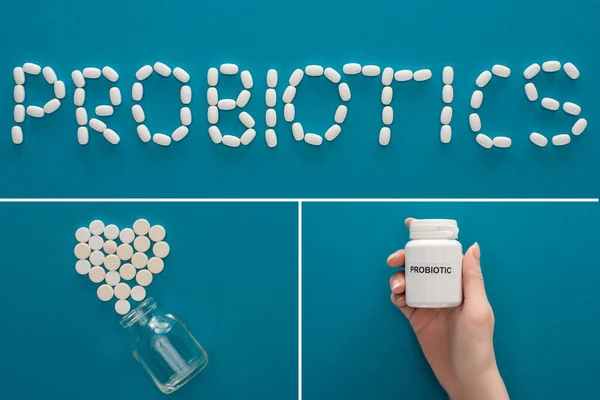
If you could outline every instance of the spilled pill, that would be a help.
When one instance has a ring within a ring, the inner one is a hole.
[[[142,301],[146,296],[146,291],[144,287],[140,286],[134,286],[131,290],[130,297],[135,301]]]
[[[24,72],[30,75],[39,75],[41,72],[41,68],[38,64],[27,62],[22,67]]]
[[[98,266],[95,266],[90,269],[88,276],[91,281],[95,283],[99,283],[104,281],[105,276],[106,272],[103,268]]]
[[[220,66],[220,71],[222,74],[229,75],[234,75],[238,73],[239,69],[239,68],[236,64],[230,63],[225,63]]]
[[[120,315],[124,315],[128,313],[130,311],[131,307],[130,303],[126,300],[118,300],[115,304],[115,311]]]
[[[120,136],[113,130],[109,128],[107,128],[102,133],[104,138],[110,143],[114,145],[117,145],[120,141]]]
[[[570,143],[571,139],[570,135],[566,134],[559,134],[552,137],[552,144],[556,146],[562,146],[566,145]]]
[[[276,132],[272,129],[267,129],[265,132],[265,139],[266,143],[269,148],[273,148],[277,146],[277,139]]]
[[[486,86],[490,81],[492,77],[492,73],[491,72],[486,70],[487,71],[483,71],[477,78],[476,81],[476,85],[480,88],[482,88]]]
[[[389,144],[391,137],[391,131],[389,127],[383,127],[380,129],[379,136],[379,144],[382,146],[386,146]]]
[[[113,68],[109,66],[106,66],[102,68],[102,75],[109,81],[114,83],[118,81],[119,77],[119,75]]]
[[[169,67],[165,64],[161,62],[156,62],[153,68],[155,72],[164,77],[168,77],[171,75],[172,71],[170,67]]]
[[[253,80],[252,76],[250,72],[246,70],[244,70],[240,75],[242,84],[245,89],[251,89],[253,86]]]
[[[45,114],[44,108],[37,106],[28,106],[26,109],[26,114],[30,116],[36,118],[42,118]]]
[[[191,110],[189,107],[182,107],[180,110],[180,120],[182,124],[182,125],[187,126],[191,125],[192,121],[192,117]]]
[[[78,274],[83,275],[87,275],[89,272],[91,268],[91,263],[87,260],[78,260],[76,263],[76,267],[75,267]]]
[[[101,71],[99,68],[91,67],[86,67],[88,68],[84,68],[82,72],[84,77],[87,79],[98,79],[101,75]]]
[[[267,77],[266,82],[267,80],[267,86],[270,88],[274,88],[277,86],[278,80],[278,74],[276,70],[274,69],[269,69],[267,72]]]
[[[97,297],[102,301],[106,301],[104,302],[111,300],[113,297],[113,289],[110,285],[106,284],[101,284],[97,289]]]
[[[292,132],[293,136],[296,141],[300,141],[304,139],[304,133],[303,126],[298,122],[294,122],[292,126]]]
[[[91,250],[88,244],[84,243],[80,243],[76,245],[74,249],[74,253],[77,258],[81,260],[86,259],[90,256]]]
[[[582,134],[585,130],[587,127],[588,121],[582,118],[577,121],[574,124],[571,130],[571,134],[578,136]]]
[[[148,65],[145,65],[138,70],[135,75],[137,80],[142,81],[146,79],[152,74],[153,70],[152,66]]]
[[[335,124],[328,128],[324,136],[327,141],[332,141],[338,137],[341,132],[341,128],[339,125]]]
[[[182,140],[188,135],[189,131],[189,129],[185,126],[181,126],[177,128],[176,128],[171,135],[172,140],[176,142],[178,142]]]
[[[96,131],[102,133],[107,129],[107,125],[103,122],[95,118],[93,118],[89,120],[89,126]]]
[[[91,236],[91,234],[88,228],[86,227],[81,227],[76,230],[75,235],[76,240],[80,243],[84,243],[88,242]]]
[[[274,109],[271,108],[266,110],[265,119],[267,127],[271,127],[269,128],[275,127],[277,120],[276,113]]]
[[[145,114],[143,109],[140,104],[135,104],[132,108],[132,113],[134,120],[138,123],[143,123],[145,119]]]
[[[325,77],[331,82],[335,84],[339,83],[341,80],[341,76],[337,71],[330,67],[327,67],[324,72]]]
[[[539,133],[535,132],[532,132],[529,137],[531,142],[536,145],[540,147],[545,147],[548,143],[548,139],[544,136]]]
[[[155,133],[152,137],[153,142],[161,146],[165,146],[165,147],[170,145],[172,140],[171,137],[165,134],[159,133]]]
[[[414,80],[419,82],[428,80],[432,77],[432,73],[431,70],[427,69],[423,69],[414,72],[413,77]]]
[[[305,67],[305,72],[307,76],[311,76],[315,77],[322,76],[324,72],[324,70],[322,66],[318,65],[309,65]]]
[[[130,288],[128,284],[124,283],[119,283],[115,286],[114,291],[114,296],[122,301],[130,296]]]
[[[286,88],[282,97],[283,102],[286,103],[291,103],[293,100],[297,91],[295,86],[291,85]]]
[[[524,70],[523,76],[527,79],[533,79],[541,70],[541,68],[539,64],[535,63],[533,63]]]
[[[338,85],[338,90],[340,98],[344,101],[349,101],[351,98],[351,94],[350,89],[347,83],[346,84],[345,82]]]
[[[477,113],[473,113],[469,115],[469,123],[470,127],[473,132],[479,132],[481,129],[481,120],[478,114]]]
[[[345,120],[347,116],[348,108],[344,105],[340,105],[336,110],[334,117],[335,122],[339,124],[342,124]]]
[[[219,74],[217,69],[213,67],[210,67],[207,73],[207,82],[209,86],[216,86],[218,83],[219,78]]]
[[[186,85],[185,85],[181,87],[180,92],[180,99],[182,103],[186,105],[191,103],[192,99],[192,91],[190,86]]]
[[[284,120],[287,122],[292,122],[295,118],[295,107],[293,104],[289,103],[284,106]]]
[[[236,105],[241,108],[243,108],[247,105],[249,101],[251,96],[251,92],[248,90],[242,90],[238,96],[236,100]]]
[[[483,92],[479,90],[475,90],[471,96],[470,105],[473,109],[478,109],[481,107],[483,100]]]
[[[129,281],[135,278],[136,272],[137,272],[135,268],[132,264],[125,264],[120,267],[119,272],[121,279]]]
[[[153,276],[151,272],[145,269],[138,271],[136,275],[136,282],[141,286],[145,286],[143,287],[150,285],[153,279]]]
[[[312,133],[306,133],[304,137],[304,141],[309,144],[315,146],[319,146],[323,143],[323,138],[319,135]]]
[[[142,124],[139,124],[136,129],[138,136],[142,142],[146,143],[150,141],[151,139],[151,134],[149,130],[146,125]]]
[[[13,126],[11,129],[11,140],[12,140],[14,144],[21,144],[23,141],[23,131],[21,127],[19,126]]]
[[[109,91],[109,95],[110,101],[113,106],[117,106],[121,104],[122,100],[122,98],[120,90],[118,87],[111,87]]]
[[[527,99],[532,102],[537,100],[538,98],[538,92],[536,86],[532,83],[530,82],[525,85],[525,91]]]
[[[299,85],[304,75],[304,71],[301,69],[298,69],[294,70],[289,79],[289,85],[291,86],[295,86]]]
[[[483,133],[479,133],[476,137],[476,142],[481,146],[487,149],[491,149],[493,146],[493,140],[489,137]]]
[[[79,144],[82,145],[87,145],[89,142],[89,132],[86,126],[80,126],[77,130],[77,139]]]
[[[365,76],[370,77],[375,77],[379,75],[381,71],[379,66],[373,65],[365,65],[362,69],[361,73]]]
[[[499,65],[497,64],[492,67],[492,73],[497,76],[502,78],[506,78],[510,76],[511,70],[507,67],[503,65]]]
[[[564,64],[563,69],[569,78],[575,80],[579,78],[580,74],[580,73],[576,66],[572,63],[570,62],[566,62],[568,63]]]
[[[239,147],[241,142],[239,138],[235,136],[231,135],[224,135],[222,138],[222,143],[227,146],[230,147]]]
[[[189,82],[190,78],[190,76],[185,70],[180,67],[175,67],[173,70],[173,74],[176,79],[184,84]]]
[[[500,136],[498,136],[493,139],[493,144],[495,147],[502,148],[507,148],[511,146],[512,142],[512,140],[508,137]]]
[[[452,129],[450,125],[442,125],[441,129],[440,130],[440,141],[445,144],[449,143],[451,141],[452,135]]]
[[[109,105],[100,105],[95,108],[95,114],[98,116],[109,116],[113,115],[114,111],[113,107]],[[137,121],[140,122],[142,121]]]
[[[57,76],[55,72],[51,67],[47,66],[43,68],[42,73],[44,78],[48,84],[55,84],[57,81]]]
[[[563,110],[568,114],[576,116],[580,115],[581,111],[581,107],[578,105],[574,103],[570,102],[565,102],[563,105]]]
[[[558,61],[547,61],[542,64],[542,70],[545,72],[551,73],[559,71],[561,68],[561,63]]]
[[[240,138],[240,143],[243,145],[247,145],[251,143],[254,139],[256,136],[256,130],[254,129],[247,129],[242,135]]]
[[[236,104],[235,100],[231,99],[223,99],[218,101],[218,105],[217,105],[220,110],[231,110],[235,109],[236,105]]]
[[[554,111],[558,110],[560,108],[560,104],[557,100],[550,98],[543,98],[541,102],[542,107],[543,107],[549,110]]]
[[[216,126],[210,126],[208,130],[210,139],[214,142],[212,143],[218,144],[222,142],[222,135],[218,127]]]

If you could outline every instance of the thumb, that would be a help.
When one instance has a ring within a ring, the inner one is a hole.
[[[480,248],[478,243],[474,243],[468,250],[463,258],[462,268],[462,272],[464,296],[465,299],[482,300],[487,300],[480,263]]]

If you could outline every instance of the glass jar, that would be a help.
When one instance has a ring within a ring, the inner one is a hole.
[[[172,393],[188,382],[197,374],[204,369],[208,362],[208,354],[191,334],[182,321],[170,314],[163,313],[158,307],[153,298],[148,298],[137,307],[122,318],[120,322],[123,328],[132,333],[135,338],[133,354],[135,358],[145,369],[159,389],[166,394]]]

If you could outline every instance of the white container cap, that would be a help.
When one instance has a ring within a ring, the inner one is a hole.
[[[412,220],[410,227],[410,239],[457,239],[459,231],[456,220],[444,219],[424,219],[422,220]]]

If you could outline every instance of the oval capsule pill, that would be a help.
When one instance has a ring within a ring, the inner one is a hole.
[[[110,143],[114,145],[117,145],[120,141],[120,136],[113,130],[109,128],[107,128],[102,133],[104,138]]]
[[[587,124],[588,124],[587,120],[583,118],[580,118],[579,120],[575,122],[571,130],[571,133],[576,136],[578,136],[582,134],[585,130],[587,128]]]
[[[65,84],[64,82],[59,80],[54,83],[53,87],[54,93],[56,98],[61,99],[65,98],[66,94],[66,89]]]
[[[507,148],[511,146],[512,142],[512,140],[508,137],[500,136],[498,136],[493,139],[493,144],[495,147],[502,148]]]
[[[208,107],[207,118],[209,123],[214,124],[218,123],[219,117],[219,110],[217,106],[210,106]]]
[[[89,142],[89,132],[86,126],[80,126],[77,130],[77,139],[79,144],[82,145],[87,145]]]
[[[389,106],[385,106],[382,111],[382,122],[386,125],[390,125],[393,123],[394,115],[393,108]]]
[[[119,79],[119,75],[112,67],[108,66],[104,66],[101,71],[103,76],[109,81],[114,83],[118,81]]]
[[[210,126],[208,130],[210,139],[214,142],[212,143],[218,144],[222,142],[222,135],[218,127],[216,126]]]
[[[277,146],[277,139],[276,132],[272,129],[267,129],[265,132],[265,139],[266,143],[269,148],[273,148]]]
[[[473,132],[479,132],[481,129],[481,120],[478,114],[477,113],[473,113],[469,115],[469,123],[470,127]]]
[[[396,71],[394,75],[394,79],[399,82],[404,82],[413,79],[413,72],[410,70],[398,70],[400,71]]]
[[[52,85],[56,83],[57,81],[57,76],[55,72],[51,67],[47,66],[42,69],[42,72],[43,76],[47,83]]]
[[[117,87],[111,87],[109,91],[109,95],[110,101],[113,106],[117,106],[121,104],[122,102],[122,98],[120,89]]]
[[[214,87],[209,87],[207,90],[207,103],[212,106],[216,106],[218,103],[218,90]]]
[[[568,114],[576,116],[580,115],[581,111],[581,107],[578,105],[574,103],[570,102],[565,102],[563,105],[563,110]]]
[[[171,137],[165,134],[159,133],[155,133],[152,137],[153,142],[161,146],[165,146],[165,147],[170,145],[172,140]]]
[[[418,82],[429,80],[432,76],[432,71],[428,69],[423,69],[421,70],[415,71],[413,75],[413,79]]]
[[[336,110],[334,117],[334,119],[337,124],[342,124],[345,120],[347,116],[348,108],[344,105],[340,105]]]
[[[251,129],[249,128],[244,132],[240,138],[240,143],[243,145],[248,145],[253,141],[256,136],[256,131],[255,129]]]
[[[442,80],[444,85],[452,85],[452,84],[454,80],[454,71],[453,67],[449,66],[445,66],[443,70],[442,75]]]
[[[265,102],[268,107],[274,107],[276,103],[276,92],[274,89],[270,88],[266,90],[265,97]]]
[[[493,140],[488,136],[482,133],[479,133],[476,137],[476,142],[481,146],[487,149],[491,149],[493,146]]]
[[[506,78],[510,76],[511,72],[510,68],[507,67],[503,65],[502,65],[497,64],[492,67],[492,73],[497,76],[502,78]]]
[[[222,138],[222,143],[227,146],[230,147],[239,147],[241,142],[239,138],[235,136],[231,135],[224,135]]]
[[[182,125],[187,126],[191,125],[192,121],[192,117],[191,110],[189,107],[182,107],[180,110],[180,120],[182,124]]]
[[[146,125],[142,124],[141,124],[137,126],[136,131],[138,135],[138,136],[142,142],[147,143],[151,140],[151,134],[149,130]]]
[[[303,126],[298,122],[294,122],[292,126],[292,132],[293,136],[296,141],[302,141],[304,138],[304,131]]]
[[[362,74],[367,77],[374,77],[378,76],[381,72],[380,67],[375,65],[365,65],[362,69]]]
[[[153,72],[153,68],[149,65],[145,65],[138,70],[135,75],[137,80],[142,81],[148,78]]]
[[[381,146],[386,146],[389,144],[391,137],[391,131],[389,127],[383,127],[380,129],[378,141]]]
[[[335,124],[328,128],[324,136],[327,141],[332,141],[338,137],[341,132],[341,128],[339,125]]]
[[[274,109],[270,108],[268,110],[267,108],[265,115],[265,119],[267,127],[271,127],[269,128],[275,127],[277,120],[276,112]]]
[[[186,105],[191,103],[192,99],[192,91],[190,86],[186,85],[185,85],[181,87],[180,92],[180,99],[182,103]]]
[[[13,92],[13,96],[16,103],[23,103],[25,99],[25,89],[23,85],[15,85]]]
[[[28,62],[24,64],[22,68],[23,68],[24,72],[30,75],[39,75],[42,71],[41,67],[37,64],[29,62]]]
[[[238,73],[239,69],[239,68],[236,64],[230,63],[225,63],[220,66],[220,71],[222,74],[229,75],[234,75]]]
[[[240,108],[244,108],[248,103],[250,99],[252,93],[248,90],[242,90],[238,96],[235,102],[236,102],[236,106]]]
[[[571,139],[570,135],[566,134],[559,134],[552,137],[552,144],[555,146],[562,146],[566,145],[570,143]]]
[[[538,92],[536,86],[532,83],[530,82],[525,85],[525,91],[527,99],[531,102],[536,101],[538,98]]]
[[[328,67],[324,70],[324,74],[327,79],[331,82],[335,84],[339,83],[341,80],[341,75],[334,69],[330,67]]]
[[[82,73],[85,79],[98,79],[101,75],[102,74],[100,69],[98,68],[92,67],[88,67],[83,69]]]
[[[84,87],[85,85],[85,79],[81,71],[77,70],[74,70],[71,75],[72,79],[74,83],[77,87]]]
[[[83,107],[78,107],[76,110],[76,121],[78,125],[83,126],[87,124],[88,120],[87,110]]]
[[[547,61],[542,64],[542,69],[544,72],[551,73],[559,71],[561,68],[561,63],[558,61]]]
[[[284,106],[284,120],[287,122],[293,122],[295,118],[295,107],[293,104],[289,103]]]
[[[14,108],[14,114],[13,112],[14,121],[18,123],[22,123],[24,121],[25,117],[26,111],[25,107],[21,104],[17,104]]]
[[[240,113],[238,117],[241,123],[247,128],[253,128],[255,124],[255,120],[253,119],[251,115],[244,111]]]
[[[189,129],[185,126],[181,126],[177,128],[176,128],[171,135],[172,140],[176,142],[178,142],[184,139],[188,134],[189,133]]]
[[[23,140],[23,131],[21,127],[19,126],[13,126],[11,129],[11,139],[14,144],[22,144]]]
[[[532,132],[529,137],[531,142],[536,145],[540,147],[545,147],[548,143],[548,139],[544,136],[539,133],[535,132]]]
[[[360,74],[361,70],[361,65],[357,63],[348,63],[344,65],[342,69],[344,74],[349,75],[355,75]]]
[[[382,78],[382,85],[387,86],[391,85],[393,81],[394,77],[394,72],[392,68],[391,67],[387,67],[383,69]]]
[[[13,77],[15,84],[20,85],[26,84],[25,83],[25,75],[24,71],[22,67],[15,67],[13,70]]]
[[[267,72],[267,76],[266,80],[267,82],[267,86],[270,88],[274,88],[277,86],[278,80],[278,74],[276,70],[274,69],[269,69]]]
[[[74,105],[79,106],[79,107],[84,105],[85,101],[86,95],[85,89],[81,88],[76,88],[73,99],[74,103]]]
[[[319,135],[312,133],[306,133],[304,137],[304,141],[309,144],[315,146],[319,146],[323,143],[323,138]]]
[[[569,78],[575,80],[579,78],[580,74],[580,73],[576,66],[572,63],[570,62],[566,62],[568,63],[564,64],[563,69]]]
[[[113,107],[109,105],[100,105],[95,108],[95,114],[98,116],[109,116],[113,115],[114,111]]]
[[[209,86],[216,86],[218,83],[219,78],[219,74],[218,70],[214,67],[210,67],[207,73],[207,82]]]
[[[143,123],[145,120],[145,114],[143,109],[140,104],[136,104],[132,106],[132,113],[134,120],[138,123]]]
[[[448,104],[452,103],[454,96],[453,86],[449,85],[445,85],[443,86],[442,95],[442,99],[444,103]]]
[[[345,82],[338,85],[338,89],[339,95],[342,101],[349,101],[351,98],[351,94],[350,89],[347,83],[346,84]]]
[[[45,112],[44,108],[37,106],[28,106],[26,109],[27,116],[28,115],[35,118],[42,118],[45,114]]]
[[[231,110],[235,109],[236,105],[236,101],[232,99],[221,99],[223,100],[219,100],[218,105],[217,105],[220,110]]]
[[[176,79],[184,84],[189,82],[190,78],[190,76],[185,70],[180,67],[175,67],[173,70],[173,74]]]
[[[295,97],[296,93],[297,90],[295,86],[291,85],[286,88],[282,97],[283,102],[286,103],[291,103]]]
[[[144,92],[144,88],[142,83],[140,82],[135,82],[132,87],[132,97],[134,101],[141,101],[143,97]]]
[[[445,125],[447,125],[451,123],[452,118],[453,114],[453,110],[452,107],[448,106],[444,106],[441,113],[440,118],[441,123]]]
[[[477,78],[476,81],[476,85],[480,88],[482,88],[486,86],[490,81],[492,77],[492,73],[491,72],[486,70],[487,71],[483,71]]]
[[[471,108],[475,109],[479,109],[481,107],[483,100],[483,92],[479,90],[475,90],[477,91],[474,91],[471,97],[470,104]]]
[[[318,65],[309,65],[305,67],[305,72],[307,76],[318,77],[318,76],[322,76],[324,74],[324,70],[322,66]]]
[[[541,67],[538,63],[533,63],[524,70],[523,76],[527,79],[533,79],[541,71]]]
[[[452,135],[452,129],[450,125],[442,125],[441,129],[440,130],[440,141],[445,144],[449,143],[451,141]]]
[[[171,75],[172,71],[170,67],[169,67],[165,64],[161,62],[156,62],[153,67],[154,71],[160,75],[164,77],[168,77]]]
[[[542,107],[543,107],[551,111],[555,111],[559,109],[560,108],[560,104],[557,100],[550,98],[543,98],[541,102]]]
[[[382,91],[381,97],[381,101],[383,105],[387,105],[391,104],[393,97],[393,90],[391,86],[385,86]]]

